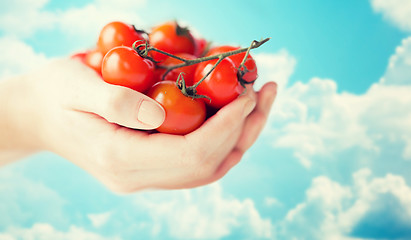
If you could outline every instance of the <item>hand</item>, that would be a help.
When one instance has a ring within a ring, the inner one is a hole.
[[[268,83],[257,94],[249,87],[247,93],[220,110],[197,130],[184,136],[173,135],[137,130],[135,129],[153,129],[160,125],[164,119],[164,110],[154,101],[141,93],[122,87],[108,84],[101,80],[100,76],[76,60],[58,60],[40,71],[21,81],[26,101],[21,100],[19,109],[25,114],[26,123],[20,125],[19,132],[25,134],[23,142],[27,148],[52,151],[71,161],[93,175],[113,191],[126,193],[149,188],[171,189],[196,187],[218,180],[240,161],[244,153],[255,141],[264,125],[272,103],[276,95],[276,83]],[[25,122],[19,119],[19,123]]]

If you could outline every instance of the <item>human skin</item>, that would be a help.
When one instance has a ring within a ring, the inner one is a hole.
[[[59,59],[30,74],[0,81],[0,166],[7,164],[39,151],[51,151],[72,162],[98,179],[111,190],[118,193],[129,193],[144,189],[170,189],[191,188],[211,183],[221,178],[239,162],[246,150],[252,146],[263,128],[276,95],[277,85],[273,82],[266,83],[257,93],[249,86],[246,93],[221,109],[196,130],[184,136],[145,131],[158,127],[164,121],[164,111],[158,103],[142,94],[130,89],[105,83],[98,74],[78,61],[71,59]]]

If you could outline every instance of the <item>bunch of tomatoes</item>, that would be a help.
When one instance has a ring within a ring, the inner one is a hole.
[[[240,50],[239,47],[226,45],[218,46],[211,46],[205,39],[195,37],[188,28],[182,27],[175,21],[166,22],[153,27],[150,32],[136,29],[134,25],[131,25],[118,21],[109,23],[102,28],[95,49],[74,55],[99,74],[105,82],[130,88],[145,94],[160,103],[166,111],[165,121],[157,130],[158,132],[184,135],[196,129],[211,115],[221,108],[235,99],[245,91],[245,84],[251,84],[257,79],[257,67],[254,60],[247,49]]]

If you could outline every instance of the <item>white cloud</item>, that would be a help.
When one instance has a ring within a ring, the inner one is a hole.
[[[400,28],[407,31],[411,31],[411,1],[407,0],[371,0],[371,4],[374,10],[375,11],[382,14],[386,19],[390,21],[396,25]]]
[[[4,37],[0,38],[0,52],[2,53],[0,57],[0,79],[27,72],[44,64],[47,60],[44,54],[35,52],[32,47],[21,40],[21,38],[29,37],[40,30],[49,29],[57,30],[66,37],[90,46],[97,41],[98,34],[102,27],[109,22],[115,20],[121,20],[129,23],[140,24],[143,28],[146,27],[135,12],[146,5],[145,0],[129,1],[123,1],[119,2],[114,0],[106,1],[97,0],[80,8],[70,8],[66,10],[61,10],[51,11],[44,8],[48,1],[46,0],[20,0],[8,2],[2,1],[0,4],[0,31],[3,31]]]
[[[337,183],[330,181],[327,177],[321,176],[312,180],[311,188],[306,191],[307,199],[310,201],[316,201],[320,203],[323,208],[340,210],[342,207],[341,203],[342,199],[350,198],[352,194],[350,190],[346,187],[341,186]]]
[[[44,64],[48,59],[41,53],[36,53],[32,47],[21,41],[13,37],[2,37],[0,40],[0,53],[1,51],[0,60],[0,80],[4,78],[10,77],[19,74],[32,70]]]
[[[56,24],[58,28],[63,30],[66,35],[74,38],[78,41],[89,42],[96,42],[100,31],[104,25],[111,21],[123,21],[130,24],[136,24],[138,28],[143,28],[147,27],[146,23],[135,13],[146,5],[146,1],[142,0],[132,1],[113,1],[115,0],[105,1],[97,0],[81,8],[73,8],[60,12]],[[87,22],[83,20],[87,18]]]
[[[331,79],[312,78],[306,83],[298,82],[288,87],[280,87],[277,100],[273,107],[266,133],[272,139],[274,148],[288,148],[293,150],[294,157],[306,168],[312,167],[314,158],[321,157],[334,160],[341,152],[353,149],[359,149],[368,155],[374,155],[382,154],[387,143],[397,142],[399,146],[403,145],[402,154],[404,159],[411,160],[411,107],[411,85],[407,83],[411,82],[411,39],[407,38],[392,57],[388,68],[380,83],[372,85],[366,93],[359,95],[338,92],[336,83]],[[259,62],[259,69],[263,73],[260,78],[270,80],[282,79],[284,85],[292,72],[295,63],[291,56],[291,60],[277,61],[264,60]],[[273,74],[268,73],[273,69]],[[281,78],[276,76],[286,76]]]
[[[407,185],[403,177],[389,174],[384,177],[373,177],[369,169],[362,169],[353,174],[354,185],[350,186],[344,186],[324,176],[314,178],[310,187],[306,192],[306,196],[305,201],[298,204],[292,209],[288,213],[284,221],[280,223],[281,229],[279,237],[283,236],[310,239],[352,239],[373,238],[373,232],[379,231],[379,237],[390,239],[394,236],[401,239],[404,239],[411,236],[411,198],[411,187]],[[400,226],[398,234],[390,232],[389,228],[397,227],[395,225]],[[390,223],[383,220],[386,216],[386,212],[392,212],[389,221],[395,221]],[[368,220],[372,215],[372,225]]]
[[[105,213],[92,214],[88,214],[87,216],[90,220],[91,221],[93,226],[97,228],[99,228],[106,224],[108,220],[109,220],[111,216],[111,212],[103,212]]]
[[[338,94],[335,82],[328,79],[313,78],[307,83],[297,83],[286,89],[284,89],[282,94],[274,106],[273,113],[271,117],[272,130],[271,131],[274,140],[273,146],[283,148],[290,148],[294,149],[294,155],[305,167],[311,167],[311,158],[318,155],[327,156],[352,147],[361,147],[368,150],[373,151],[377,150],[372,138],[367,133],[367,126],[362,125],[360,121],[364,107],[366,108],[367,97],[356,96],[348,93]]]
[[[278,84],[279,90],[279,95],[282,91],[287,85],[290,77],[294,71],[296,64],[296,60],[293,56],[289,54],[287,50],[283,49],[278,52],[274,54],[262,53],[253,55],[254,58],[258,67],[258,73],[259,77],[254,85],[257,90],[265,83],[270,81],[274,81]]]
[[[42,183],[31,180],[16,171],[5,169],[0,175],[0,197],[1,201],[0,208],[1,215],[0,220],[0,226],[4,227],[11,226],[17,226],[23,223],[30,223],[34,221],[51,222],[59,226],[66,224],[68,220],[63,210],[66,201],[57,193]],[[37,206],[34,209],[33,206]]]
[[[277,148],[288,148],[293,150],[293,155],[304,167],[309,168],[314,167],[313,159],[321,157],[335,160],[344,150],[359,149],[367,155],[377,155],[386,150],[385,144],[395,142],[402,146],[402,157],[407,160],[411,160],[411,111],[409,107],[411,103],[410,93],[411,89],[411,37],[407,37],[391,57],[386,72],[378,84],[372,85],[366,93],[359,95],[338,92],[337,86],[334,80],[314,77],[306,83],[297,82],[291,86],[287,86],[288,80],[294,69],[297,61],[285,51],[279,54],[255,56],[259,69],[260,77],[256,84],[260,86],[266,81],[277,81],[279,85],[278,96],[270,116],[269,125],[265,131],[273,141],[273,146]],[[392,17],[402,26],[411,26],[411,2],[406,0],[402,1],[397,0],[393,1],[373,0],[372,4],[375,10]]]
[[[83,226],[78,226],[74,221],[84,217],[79,212],[71,213],[66,211],[66,207],[71,204],[68,200],[59,195],[55,190],[42,183],[29,178],[24,174],[25,162],[17,163],[13,166],[4,167],[1,171],[0,178],[0,197],[1,201],[0,208],[0,225],[1,227],[0,240],[18,239],[27,240],[35,239],[42,240],[52,240],[56,239],[67,240],[75,239],[82,240],[117,240],[121,238],[115,237],[119,232],[114,232],[115,235],[106,234],[102,235],[89,231]],[[85,215],[84,218],[89,217],[94,227],[101,229],[110,217],[110,212]]]
[[[403,141],[404,139],[405,145],[404,150],[402,156],[405,159],[411,159],[411,136],[407,135],[409,136],[404,136]]]
[[[115,20],[125,21],[125,22],[144,25],[135,12],[146,5],[146,0],[126,1],[118,1],[110,0],[108,1],[96,0],[82,7],[76,8],[70,8],[66,10],[60,10],[52,11],[44,8],[49,0],[19,0],[9,2],[2,1],[0,4],[0,31],[2,31],[7,35],[11,35],[21,37],[28,37],[40,30],[51,29],[58,30],[62,33],[75,37],[80,40],[95,38],[100,30],[107,22]]]
[[[192,190],[185,190],[177,191],[172,194],[168,193],[166,198],[164,198],[164,193],[148,193],[145,195],[136,196],[136,205],[140,208],[147,209],[156,225],[152,226],[157,230],[153,232],[157,234],[164,229],[169,231],[169,235],[178,239],[217,239],[231,234],[234,232],[241,232],[242,236],[247,236],[251,238],[264,239],[272,237],[273,232],[273,228],[270,220],[262,218],[256,208],[253,201],[249,199],[240,200],[235,198],[224,196],[220,184],[212,184],[212,185]]]
[[[254,56],[257,62],[260,77],[255,85],[258,89],[265,81],[276,81],[279,85],[278,97],[271,116],[271,128],[266,132],[272,136],[274,147],[293,149],[295,157],[307,168],[314,166],[313,158],[320,156],[332,156],[350,148],[360,148],[372,153],[380,153],[386,141],[397,141],[403,144],[402,155],[404,159],[411,159],[411,116],[409,108],[411,101],[409,94],[411,88],[403,85],[410,83],[411,75],[410,69],[411,39],[404,40],[391,59],[385,75],[379,84],[374,84],[364,95],[357,95],[337,92],[337,84],[331,79],[322,79],[315,77],[306,83],[297,83],[288,87],[288,81],[295,68],[296,60],[285,50],[272,54],[258,54]],[[236,231],[244,231],[242,235],[252,238],[272,238],[275,234],[273,225],[270,220],[262,217],[251,199],[241,200],[224,195],[220,185],[216,184],[208,187],[165,194],[152,193],[136,196],[136,208],[145,210],[153,220],[152,231],[155,236],[166,230],[172,236],[178,238],[219,238],[227,236]],[[411,216],[410,189],[401,177],[390,174],[383,178],[371,178],[371,172],[363,169],[354,175],[354,186],[344,186],[323,176],[315,178],[306,193],[306,200],[288,212],[283,224],[283,233],[292,234],[298,232],[325,239],[355,239],[345,236],[373,210],[373,205],[383,206],[384,200],[382,195],[387,194],[394,197],[405,211],[406,217]],[[79,40],[88,39],[94,40],[102,25],[113,19],[144,24],[134,12],[137,7],[144,6],[145,1],[127,1],[127,7],[122,6],[123,2],[97,0],[81,8],[74,8],[59,12],[49,12],[43,9],[47,1],[42,0],[22,1],[10,2],[5,15],[1,11],[0,20],[0,30],[10,33],[24,21],[29,23],[14,33],[19,36],[27,36],[40,29],[58,28]],[[44,55],[35,52],[29,45],[10,37],[0,39],[0,78],[27,71],[47,61]],[[107,239],[73,225],[66,231],[60,231],[45,223],[36,223],[31,229],[11,228],[9,232],[0,234],[0,239],[13,239],[20,236],[33,235],[41,239]],[[40,184],[25,183],[41,195],[34,200],[57,204],[48,207],[56,210],[53,217],[40,215],[40,218],[61,221],[63,200],[51,190]],[[21,221],[25,214],[16,210],[20,199],[25,199],[21,196],[5,196],[4,208],[0,212],[6,212],[1,220],[9,223]],[[411,29],[406,21],[410,15],[392,14],[399,9],[388,7],[387,1],[373,1],[374,8],[404,28]],[[99,228],[108,225],[112,219],[111,212],[87,215],[94,227]],[[270,207],[282,204],[276,198],[270,197],[265,199],[266,205]],[[302,231],[291,231],[296,228]]]
[[[21,36],[25,37],[30,35],[39,30],[44,29],[49,29],[53,27],[57,19],[55,13],[43,10],[44,6],[47,4],[48,0],[17,0],[13,1],[0,1],[0,31],[4,31],[7,35]]]
[[[275,116],[276,121],[280,122],[285,121],[287,122],[300,116],[300,113],[306,111],[303,105],[296,101],[296,102],[286,101],[291,99],[284,98],[290,77],[293,73],[296,66],[296,59],[284,49],[276,53],[272,54],[263,53],[254,55],[254,58],[258,67],[258,78],[254,85],[255,89],[260,89],[266,82],[275,81],[278,85],[278,91],[275,106],[270,113]]]
[[[265,197],[264,202],[267,207],[282,206],[282,204],[277,198],[273,197]]]
[[[384,75],[381,79],[381,83],[388,85],[411,85],[411,36],[402,40],[402,44],[395,49],[395,54],[390,57],[388,66]],[[411,18],[410,21],[411,23]]]
[[[352,198],[352,193],[350,189],[335,182],[324,176],[319,176],[321,177],[314,178],[310,187],[306,192],[306,200],[295,207],[288,212],[283,222],[279,224],[281,229],[280,236],[284,235],[289,238],[293,237],[311,239],[342,239],[340,232],[341,231],[336,215],[343,211],[343,207],[346,201]],[[335,225],[338,225],[337,230]]]
[[[40,240],[53,240],[57,239],[62,240],[70,240],[74,239],[79,240],[116,240],[121,239],[116,237],[105,237],[95,233],[87,231],[85,229],[75,226],[71,225],[67,231],[60,231],[54,228],[52,225],[44,223],[35,223],[31,228],[11,227],[7,229],[5,233],[0,234],[0,240],[16,239],[29,240],[33,239]]]

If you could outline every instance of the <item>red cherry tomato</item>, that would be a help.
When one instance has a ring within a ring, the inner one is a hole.
[[[244,91],[243,88],[239,82],[237,76],[237,70],[233,63],[231,59],[225,57],[220,63],[199,85],[196,89],[198,94],[208,96],[211,100],[211,102],[206,101],[207,104],[217,109],[221,108],[232,101],[236,98]],[[209,60],[211,61],[202,62],[198,64],[195,74],[195,79],[194,77],[196,83],[202,79],[212,68],[217,61],[218,60]]]
[[[136,31],[132,26],[122,22],[117,21],[111,22],[104,26],[101,31],[98,39],[97,46],[104,56],[108,51],[115,47],[120,46],[126,46],[131,47],[134,42],[138,40],[145,40],[142,34]]]
[[[205,120],[206,116],[206,108],[204,102],[199,99],[195,99],[185,96],[177,86],[175,81],[168,81],[166,80],[155,84],[149,91],[147,95],[161,104],[165,110],[166,114],[165,120],[161,126],[157,129],[159,132],[173,134],[183,135],[191,132],[198,128]]]
[[[154,75],[154,69],[155,67],[153,62],[147,59],[140,57],[135,50],[129,47],[122,46],[120,47],[116,47],[109,51],[105,56],[103,60],[102,67],[102,74],[103,78],[107,83],[124,86],[135,90],[140,92],[144,92],[150,88],[155,82]]]
[[[195,54],[194,54],[195,56],[200,57],[204,56],[205,53],[207,48],[208,43],[205,39],[201,38],[197,38],[195,39],[196,47]]]
[[[87,54],[87,52],[78,52],[80,53],[76,53],[72,55],[71,54],[71,59],[79,60],[80,62],[85,63],[85,58]]]
[[[243,79],[248,82],[252,82],[256,80],[258,76],[257,69],[257,67],[255,61],[250,54],[249,54],[244,65],[247,69],[249,72],[244,73]],[[239,47],[227,46],[218,46],[213,48],[208,52],[206,56],[209,56],[218,54],[239,49]],[[234,63],[235,67],[239,67],[245,55],[245,52],[242,53],[234,55],[227,57],[230,58]]]
[[[101,69],[102,61],[104,56],[100,50],[96,49],[95,50],[89,51],[86,55],[84,59],[85,64],[96,71],[97,73],[101,74]]]
[[[175,22],[166,22],[152,29],[151,33],[149,35],[149,41],[150,45],[156,48],[171,54],[183,53],[194,54],[195,52],[195,42],[193,37],[190,32],[187,28],[183,28]],[[166,55],[153,51],[151,53],[154,60],[160,62],[166,59],[167,57]]]
[[[167,69],[161,68],[156,69],[156,74],[160,80],[164,79],[165,80],[172,80],[176,81],[181,73],[184,73],[183,76],[187,85],[188,86],[189,86],[193,83],[194,79],[194,74],[196,70],[196,65],[191,65],[179,68],[178,68],[171,70],[163,79],[163,76]],[[181,64],[184,62],[172,57],[167,57],[161,64],[160,66],[167,67],[173,66],[176,65]],[[187,59],[192,60],[197,58],[193,55],[185,53],[178,53],[174,55],[185,59]]]

